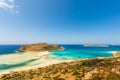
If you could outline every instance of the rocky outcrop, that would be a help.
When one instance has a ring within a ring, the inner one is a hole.
[[[22,46],[19,50],[27,52],[32,52],[45,51],[58,50],[62,50],[64,48],[62,47],[57,45],[44,43],[38,43],[36,44],[27,44]]]
[[[113,55],[113,57],[120,57],[120,52],[114,52]]]

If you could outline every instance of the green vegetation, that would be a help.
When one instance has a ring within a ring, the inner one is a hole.
[[[120,74],[112,73],[111,73],[107,76],[106,80],[120,80]]]

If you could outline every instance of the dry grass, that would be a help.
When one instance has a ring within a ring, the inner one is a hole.
[[[79,60],[78,60],[70,62],[66,62],[58,64],[56,64],[42,68],[33,69],[29,70],[16,72],[12,72],[9,74],[5,74],[1,76],[0,80],[119,80],[120,78],[120,58],[106,58],[104,59],[95,59],[81,60],[83,61]]]

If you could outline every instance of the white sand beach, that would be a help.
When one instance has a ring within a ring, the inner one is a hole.
[[[0,55],[0,75],[9,73],[13,71],[19,71],[32,69],[48,66],[53,64],[57,64],[63,62],[70,62],[75,60],[65,60],[53,59],[46,56],[52,53],[49,53],[51,52],[45,51],[43,52],[28,52],[18,53],[6,55]],[[81,60],[85,60],[83,59],[78,59]],[[115,51],[114,53],[116,53]]]
[[[0,58],[0,75],[9,73],[13,71],[17,71],[26,70],[33,69],[41,67],[44,67],[49,65],[56,64],[63,62],[69,62],[74,60],[61,60],[51,59],[46,56],[47,55],[51,53],[47,51],[44,52],[28,52],[20,53],[5,55],[1,55]],[[8,66],[7,67],[7,68],[4,67]]]

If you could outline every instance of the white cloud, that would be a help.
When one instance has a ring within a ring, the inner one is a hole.
[[[2,8],[6,10],[10,10],[14,9],[15,5],[14,4],[14,0],[0,0],[0,8]]]

